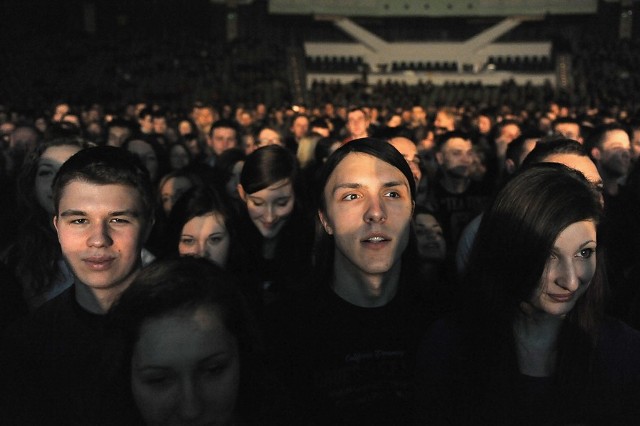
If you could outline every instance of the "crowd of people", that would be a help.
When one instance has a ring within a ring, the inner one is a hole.
[[[355,89],[348,103],[327,100],[311,105],[273,106],[262,103],[219,105],[197,102],[187,111],[176,111],[153,102],[130,103],[112,112],[99,104],[77,106],[60,101],[40,116],[23,116],[4,109],[0,114],[2,203],[0,307],[0,417],[14,424],[633,424],[640,414],[640,259],[640,116],[632,109],[576,107],[555,101],[499,103],[475,99],[450,104],[415,102],[382,103]],[[343,88],[314,87],[328,98]],[[517,97],[518,88],[508,83],[503,92]]]

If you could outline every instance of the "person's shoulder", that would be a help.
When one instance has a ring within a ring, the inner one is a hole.
[[[600,338],[599,345],[603,348],[610,348],[622,346],[629,350],[634,350],[636,354],[640,355],[640,331],[633,328],[624,322],[618,319],[610,317],[607,317],[602,323],[600,327]]]
[[[52,299],[45,303],[29,315],[22,317],[7,327],[4,337],[11,340],[29,340],[34,338],[34,334],[49,335],[51,329],[60,326],[62,323],[61,318],[69,315],[73,307],[73,301],[74,293],[71,287]]]
[[[608,369],[615,370],[625,380],[631,380],[640,381],[640,331],[636,330],[620,320],[613,318],[606,318],[603,322],[600,327],[598,346],[598,352],[604,367]]]

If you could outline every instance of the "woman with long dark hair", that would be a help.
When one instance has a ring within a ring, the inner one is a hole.
[[[17,210],[21,216],[17,230],[16,238],[0,256],[3,266],[9,269],[8,274],[14,278],[19,285],[21,295],[29,310],[33,310],[63,291],[73,282],[72,275],[64,263],[56,233],[53,226],[53,206],[51,185],[56,172],[67,159],[77,152],[87,147],[87,142],[79,138],[60,138],[41,143],[27,158],[17,179]],[[10,279],[4,274],[5,287],[10,285]],[[16,309],[12,305],[9,309]]]
[[[604,316],[606,280],[598,226],[603,215],[599,192],[581,173],[560,164],[541,163],[523,170],[502,189],[484,216],[474,245],[466,278],[465,300],[460,313],[435,324],[425,338],[419,360],[420,395],[418,405],[429,424],[548,424],[601,423],[624,424],[638,420],[632,412],[637,403],[640,380],[640,335],[625,325]]]

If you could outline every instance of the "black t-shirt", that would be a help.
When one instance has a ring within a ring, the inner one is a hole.
[[[353,305],[340,298],[332,291],[325,288],[306,298],[272,307],[268,316],[267,345],[270,349],[271,360],[295,397],[303,419],[309,424],[404,424],[412,418],[414,360],[418,341],[430,320],[428,314],[415,303],[417,299],[397,295],[386,307],[364,308]]]
[[[101,381],[105,380],[104,371],[109,362],[109,353],[106,315],[93,314],[83,309],[75,299],[74,286],[45,304],[30,316],[10,326],[3,337],[0,357],[3,381],[0,385],[1,397],[7,417],[19,424],[113,424],[124,422],[125,412],[113,412],[111,418],[104,407],[114,402],[101,399],[100,393],[103,389]]]

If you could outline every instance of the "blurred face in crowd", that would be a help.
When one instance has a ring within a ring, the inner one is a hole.
[[[126,149],[137,156],[142,162],[149,173],[152,182],[158,178],[159,164],[159,160],[152,146],[143,140],[137,139],[129,142]]]
[[[455,130],[455,117],[447,111],[438,111],[435,118],[434,123],[435,128],[437,134],[445,133],[446,132]]]
[[[454,137],[445,142],[438,153],[436,153],[436,158],[444,173],[452,177],[465,178],[469,176],[471,166],[474,160],[474,156],[472,144],[470,140]]]
[[[530,304],[536,309],[549,315],[562,317],[571,311],[580,297],[585,293],[596,271],[596,227],[594,221],[580,221],[572,224],[559,233],[549,257],[539,286],[531,297]]]
[[[566,122],[568,123],[557,123],[554,127],[554,131],[559,134],[560,134],[566,138],[575,140],[583,144],[583,140],[581,136],[580,127],[578,123]]]
[[[128,139],[131,134],[130,129],[126,127],[116,126],[110,126],[108,132],[108,136],[107,145],[117,147],[121,147],[125,140]]]
[[[215,211],[208,214],[194,217],[184,224],[180,237],[178,250],[181,256],[187,255],[205,258],[217,264],[223,268],[226,264],[229,252],[230,240],[225,224],[223,216]]]
[[[415,216],[414,222],[419,255],[422,260],[431,261],[439,261],[444,260],[446,253],[446,243],[441,226],[437,220],[432,214],[424,213],[420,213]]]
[[[19,126],[15,128],[10,137],[10,144],[11,148],[22,151],[29,152],[34,150],[37,144],[39,137],[35,129],[29,127],[25,127]]]
[[[477,122],[478,130],[482,135],[486,135],[490,133],[492,127],[492,123],[490,118],[488,116],[484,115],[479,115],[477,119]]]
[[[238,191],[241,197],[246,204],[249,216],[256,227],[264,238],[268,239],[276,237],[287,221],[294,209],[295,197],[292,182],[288,179],[284,179],[258,191],[248,195],[244,190],[241,184],[238,185]]]
[[[217,115],[212,108],[208,107],[203,107],[197,109],[194,115],[194,119],[197,125],[202,129],[208,129],[217,119]]]
[[[277,145],[284,146],[281,138],[279,133],[274,130],[270,128],[264,128],[259,132],[258,136],[257,145],[260,147],[271,145]]]
[[[335,245],[334,253],[335,259],[334,267],[366,277],[382,276],[398,265],[409,240],[411,216],[413,207],[409,183],[402,172],[390,164],[374,156],[362,153],[350,153],[335,167],[324,188],[325,209],[319,212],[319,218],[326,232],[334,237]]]
[[[218,127],[213,130],[212,135],[208,139],[209,146],[216,155],[219,155],[226,150],[235,147],[237,143],[236,134],[235,129],[227,127]]]
[[[520,135],[521,131],[518,125],[510,123],[501,127],[497,140],[498,141],[508,144]]]
[[[52,193],[52,184],[55,176],[62,164],[74,154],[81,150],[81,147],[70,145],[63,145],[59,146],[53,146],[46,149],[42,154],[39,160],[36,173],[35,186],[36,196],[39,204],[50,216],[54,216],[54,209]]]
[[[303,137],[308,133],[309,127],[309,119],[305,116],[298,116],[293,122],[291,127],[291,131],[293,134],[296,140],[298,140]]]
[[[153,117],[153,132],[163,135],[166,133],[167,129],[167,122],[165,117]]]
[[[418,151],[416,146],[410,139],[403,137],[396,137],[389,140],[389,143],[397,149],[403,156],[409,165],[417,185],[422,177],[422,173],[419,166],[420,164],[420,159],[418,155]]]
[[[187,120],[183,120],[178,123],[178,133],[182,136],[184,136],[188,134],[193,133],[195,129],[193,129],[191,123]]]
[[[179,198],[188,190],[193,186],[191,181],[187,178],[183,176],[176,177],[172,177],[166,180],[160,189],[161,193],[162,204],[163,210],[168,217],[173,207]]]
[[[628,173],[631,163],[631,146],[629,136],[625,131],[616,129],[607,132],[604,139],[599,148],[592,149],[592,156],[597,160],[602,171],[608,175],[614,177],[620,177],[624,176]]]
[[[184,146],[179,144],[175,144],[170,147],[169,153],[169,157],[170,165],[172,170],[177,170],[187,166],[190,162],[190,155],[187,148]]]
[[[348,113],[346,126],[352,138],[355,139],[365,137],[367,137],[367,132],[370,122],[365,113],[361,110],[355,110]]]
[[[135,402],[145,423],[151,425],[175,425],[200,424],[229,426],[233,424],[240,384],[240,358],[237,340],[225,326],[214,307],[202,306],[190,312],[178,312],[165,316],[147,319],[139,331],[139,337],[134,346],[131,362],[131,388]]]
[[[154,129],[152,115],[148,114],[139,119],[140,128],[141,132],[147,134],[153,132],[153,127]]]

